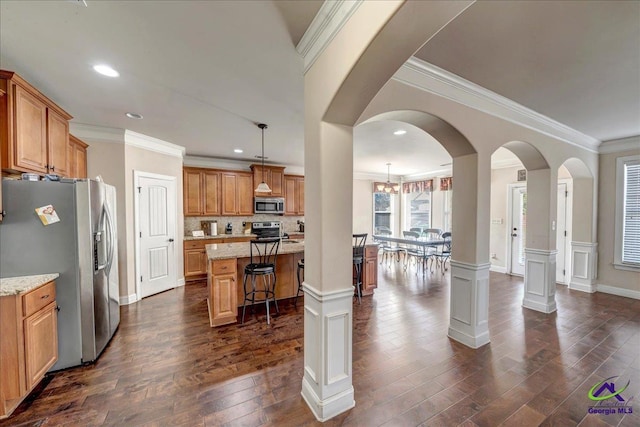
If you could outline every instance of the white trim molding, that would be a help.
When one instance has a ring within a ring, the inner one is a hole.
[[[185,286],[186,282],[184,276],[183,277],[179,277],[177,281],[176,287],[178,287]]]
[[[70,133],[79,138],[90,142],[94,141],[97,142],[122,144],[175,157],[183,158],[185,154],[186,149],[181,146],[130,130],[70,122]]]
[[[136,293],[128,295],[119,297],[119,305],[128,305],[137,302],[138,300],[137,294],[134,294]]]
[[[523,307],[538,311],[545,313],[551,313],[557,310],[555,299],[555,294],[556,282],[555,278],[556,272],[556,262],[557,250],[548,250],[525,248],[525,274],[524,279],[525,285],[523,303]]]
[[[124,137],[125,146],[127,145],[175,157],[183,158],[185,153],[185,148],[181,146],[165,141],[153,137],[128,130],[125,130]]]
[[[597,276],[597,258],[598,254],[597,249],[598,244],[589,242],[581,242],[571,241],[571,273],[569,285],[570,289],[591,293],[596,292],[597,288],[595,281]]]
[[[488,326],[489,280],[490,263],[474,264],[451,260],[450,322],[448,332],[450,338],[472,348],[478,348],[490,342]]]
[[[608,294],[640,300],[640,291],[638,291],[601,284],[597,284],[597,291]]]
[[[352,311],[354,287],[324,293],[304,281],[304,373],[301,394],[309,407],[319,421],[323,422],[355,406],[354,393],[352,382]]]
[[[599,150],[599,154],[606,154],[629,151],[636,150],[640,151],[640,136],[634,136],[630,137],[621,139],[605,141],[600,145]]]
[[[429,92],[515,124],[531,129],[577,147],[596,153],[601,141],[578,131],[556,121],[452,73],[412,56],[394,75],[392,79],[424,91]]]
[[[313,64],[358,8],[365,0],[337,0],[335,1],[325,1],[322,5],[296,47],[297,52],[304,58],[304,74],[308,71]]]

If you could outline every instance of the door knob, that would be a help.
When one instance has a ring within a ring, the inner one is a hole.
[[[174,242],[174,239],[173,238],[169,238],[168,242],[169,241],[170,242]]]
[[[515,233],[514,233],[510,236],[515,237],[519,236]]]

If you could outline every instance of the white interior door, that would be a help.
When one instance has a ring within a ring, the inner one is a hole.
[[[176,215],[176,198],[175,179],[171,177],[162,178],[155,176],[138,176],[137,182],[138,200],[138,213],[139,252],[140,284],[139,288],[140,298],[155,294],[176,287],[176,260],[175,247]]]
[[[511,226],[510,230],[511,246],[511,274],[524,276],[525,270],[525,256],[524,252],[526,240],[526,187],[512,187],[511,194]],[[568,235],[567,224],[567,183],[559,183],[557,197],[557,218],[555,223],[557,256],[556,254],[556,281],[560,283],[565,283],[566,271],[566,252]]]
[[[526,237],[526,202],[527,196],[526,187],[512,187],[511,202],[511,226],[510,230],[511,246],[511,274],[524,276],[525,270],[525,255],[524,253]]]

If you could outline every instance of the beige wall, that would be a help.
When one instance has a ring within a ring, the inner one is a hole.
[[[177,202],[176,213],[177,222],[176,237],[184,236],[182,184],[182,158],[158,153],[130,146],[120,143],[92,141],[86,137],[85,139],[89,146],[87,153],[87,160],[88,176],[92,178],[100,175],[105,182],[115,186],[117,191],[118,263],[119,271],[120,293],[121,298],[128,298],[136,294],[135,265],[134,212],[133,171],[136,170],[176,177]],[[182,239],[178,238],[175,245],[176,257],[176,268],[178,284],[184,282]]]
[[[627,271],[614,268],[615,220],[616,192],[616,158],[621,157],[640,154],[640,150],[630,151],[600,155],[600,162],[598,210],[598,274],[597,281],[598,285],[605,285],[640,292],[640,272]]]
[[[373,181],[369,180],[355,179],[353,181],[353,233],[367,233],[371,234],[373,231]]]

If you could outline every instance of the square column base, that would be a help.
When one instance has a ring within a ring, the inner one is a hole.
[[[591,293],[596,292],[597,288],[596,282],[597,272],[597,243],[581,242],[571,242],[572,270],[569,284],[569,288],[575,290]]]
[[[322,293],[305,282],[303,286],[305,296],[304,317],[304,374],[301,395],[317,419],[323,422],[355,406],[354,393],[352,382],[352,307],[354,290],[353,286],[342,290]]]
[[[488,327],[489,269],[491,263],[481,264],[470,264],[451,260],[450,326],[448,332],[449,337],[471,348],[478,348],[490,342]]]
[[[525,248],[525,289],[523,301],[523,307],[545,313],[551,313],[556,311],[555,293],[556,283],[555,279],[556,267],[556,250],[546,250]]]

